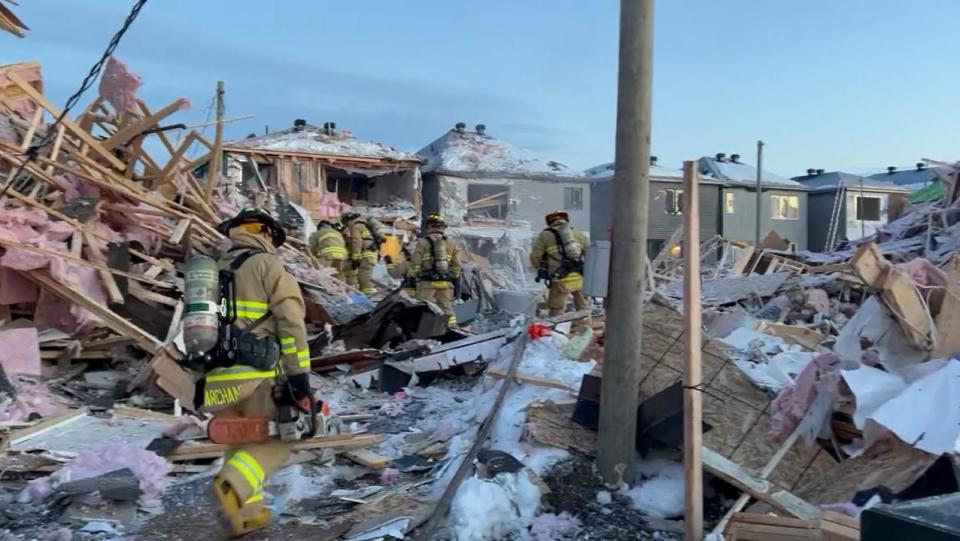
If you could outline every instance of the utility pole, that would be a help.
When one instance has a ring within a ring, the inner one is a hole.
[[[653,0],[621,0],[620,27],[618,100],[613,208],[613,226],[610,283],[611,293],[607,321],[600,409],[598,463],[601,475],[607,482],[616,483],[626,475],[635,455],[636,418],[639,395],[642,325],[648,206],[651,118],[653,27]]]
[[[702,383],[701,336],[701,308],[699,206],[699,181],[695,161],[685,161],[683,169],[684,175],[684,188],[683,195],[685,202],[683,209],[684,239],[683,255],[684,259],[684,280],[683,284],[685,357],[683,410],[684,416],[684,471],[685,503],[684,524],[686,541],[699,541],[703,539],[703,521],[702,434],[702,392],[699,387]]]
[[[208,168],[208,178],[205,195],[208,202],[212,200],[214,191],[219,181],[220,171],[222,167],[222,151],[224,104],[223,98],[224,94],[224,81],[218,81],[216,95],[216,124],[214,146]]]
[[[761,217],[762,205],[762,157],[764,142],[758,139],[757,144],[756,181],[756,203],[755,248],[759,250],[759,245],[761,241],[761,225],[762,221]]]

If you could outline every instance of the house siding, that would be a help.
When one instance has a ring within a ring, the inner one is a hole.
[[[827,236],[830,225],[830,220],[836,196],[836,192],[823,192],[819,193],[808,194],[808,246],[811,251],[823,251],[825,248]],[[846,209],[842,207],[841,223],[845,219]]]
[[[674,231],[682,225],[682,215],[666,214],[666,189],[679,190],[683,188],[681,183],[651,181],[648,208],[648,240],[667,240]],[[593,181],[591,188],[591,237],[596,240],[607,239],[612,222],[613,180]],[[706,240],[720,233],[720,186],[709,184],[700,184],[699,189],[700,239]]]
[[[807,249],[808,202],[807,193],[788,190],[770,189],[762,191],[761,228],[761,237],[766,235],[769,231],[774,230],[782,237],[795,243],[799,249]],[[722,218],[723,226],[721,232],[726,239],[751,243],[755,241],[756,199],[756,192],[745,188],[735,187],[725,187],[723,193],[734,193],[734,213],[730,214],[723,213]],[[775,220],[771,218],[771,195],[784,195],[797,196],[799,200],[798,220]]]

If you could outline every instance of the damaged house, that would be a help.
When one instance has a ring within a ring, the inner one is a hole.
[[[287,202],[302,206],[313,220],[339,215],[343,206],[380,206],[399,200],[411,202],[415,210],[419,212],[420,160],[417,156],[401,151],[382,143],[359,139],[347,130],[338,130],[334,122],[326,122],[319,128],[299,118],[291,128],[259,136],[251,135],[244,139],[225,143],[222,175],[245,194],[268,193],[281,195]]]
[[[426,146],[417,153],[425,162],[423,166],[423,208],[425,212],[441,212],[450,223],[489,221],[529,222],[534,229],[538,228],[545,214],[560,209],[567,211],[573,224],[584,231],[590,231],[589,180],[582,174],[557,161],[543,159],[488,134],[483,124],[476,125],[475,131],[468,131],[464,123],[458,123],[454,128]]]
[[[808,188],[809,219],[808,248],[815,251],[830,251],[839,241],[860,239],[875,234],[880,227],[902,215],[910,188],[876,177],[863,177],[839,171],[826,172],[821,169],[807,169],[807,175],[792,178]]]

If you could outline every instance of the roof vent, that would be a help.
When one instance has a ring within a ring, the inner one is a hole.
[[[459,133],[463,133],[465,131],[466,125],[464,122],[457,122],[454,127],[455,131]]]
[[[327,135],[334,135],[336,130],[336,122],[324,122],[322,129],[322,132]]]
[[[892,175],[893,174],[896,172],[896,167],[894,166],[888,166],[887,169],[887,173]]]
[[[720,162],[724,162],[726,157],[726,154],[724,153],[717,153],[715,156],[716,161]]]
[[[246,139],[254,139],[258,136],[254,133],[249,133],[246,137]]]
[[[293,127],[294,131],[303,131],[306,126],[307,123],[305,119],[299,119],[299,118],[294,120]]]
[[[658,164],[658,160],[657,156],[650,156],[650,165],[653,166],[657,166]]]
[[[806,175],[809,176],[813,176],[816,174],[816,170],[812,168],[808,168],[806,171]]]
[[[485,135],[486,125],[481,123],[482,124],[477,124],[475,128],[476,129],[476,133],[480,135]]]
[[[825,170],[823,169],[816,169],[815,171],[816,175],[823,175],[825,172]]]
[[[926,164],[922,162],[917,162],[916,165],[917,170],[920,171],[924,170],[926,168]]]
[[[731,162],[736,163],[741,163],[740,160],[740,155],[735,153],[730,155],[730,160]]]

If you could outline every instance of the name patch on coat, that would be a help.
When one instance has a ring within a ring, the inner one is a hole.
[[[238,402],[240,398],[240,385],[213,389],[205,389],[203,406],[221,406]]]

